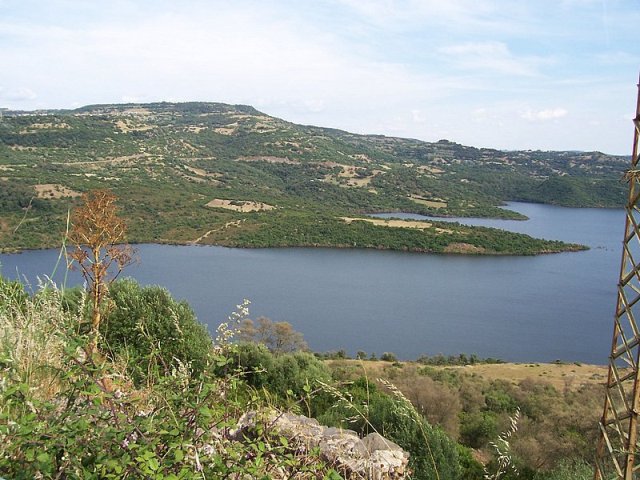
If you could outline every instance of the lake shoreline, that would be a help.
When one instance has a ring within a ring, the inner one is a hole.
[[[215,247],[252,250],[267,249],[279,250],[284,249],[312,249],[361,250],[386,251],[404,253],[414,253],[430,255],[476,256],[501,257],[523,257],[585,251],[591,248],[586,245],[567,243],[567,247],[563,249],[543,250],[533,253],[517,253],[489,251],[436,251],[419,248],[396,248],[380,246],[374,247],[362,247],[343,244],[312,244],[295,244],[279,246],[271,246],[267,247],[236,244],[231,245],[223,244],[213,244],[186,242],[160,241],[141,241],[128,243],[130,246],[143,245],[193,246],[202,247]],[[63,247],[44,246],[31,248],[0,248],[0,253],[9,255],[27,253],[32,251],[59,250]]]
[[[308,247],[298,248],[232,248],[206,245],[134,244],[141,261],[127,268],[122,275],[133,277],[142,285],[162,285],[177,299],[188,301],[202,323],[213,332],[243,298],[251,299],[250,318],[267,317],[275,321],[286,321],[303,334],[312,351],[344,350],[352,357],[359,351],[378,354],[389,350],[404,360],[426,355],[473,352],[482,357],[491,357],[516,362],[552,362],[557,359],[604,365],[608,359],[620,261],[620,246],[625,216],[623,211],[592,209],[569,209],[528,204],[514,206],[532,218],[526,222],[510,222],[523,234],[588,244],[591,250],[555,255],[491,255],[427,254],[385,250]],[[18,255],[1,254],[2,277],[24,280],[38,286],[37,277],[51,273],[60,253],[60,246],[51,250],[24,251]],[[78,272],[65,272],[63,261],[52,279],[60,285],[83,285]]]

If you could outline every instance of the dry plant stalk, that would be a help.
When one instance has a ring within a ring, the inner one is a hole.
[[[83,194],[83,204],[74,211],[72,217],[72,225],[69,235],[69,240],[74,248],[68,256],[68,264],[71,269],[74,260],[77,263],[86,282],[91,303],[91,329],[88,351],[89,355],[96,349],[101,318],[101,308],[110,284],[115,280],[126,266],[133,262],[133,252],[130,246],[124,243],[125,239],[126,227],[124,221],[117,216],[116,197],[110,190],[94,190]],[[109,278],[111,267],[116,269],[115,273]]]

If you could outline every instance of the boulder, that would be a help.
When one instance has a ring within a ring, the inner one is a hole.
[[[318,449],[323,459],[327,462],[346,479],[396,480],[405,479],[409,474],[408,464],[409,454],[396,444],[386,439],[378,433],[372,433],[361,439],[354,431],[332,427],[321,426],[315,419],[286,412],[273,412],[262,414],[255,412],[248,412],[240,418],[237,428],[228,433],[235,441],[251,435],[259,420],[275,433],[284,437],[301,452]]]

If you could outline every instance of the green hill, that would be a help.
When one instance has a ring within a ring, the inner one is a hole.
[[[514,233],[433,222],[380,225],[367,220],[365,213],[399,211],[439,216],[468,216],[522,218],[519,214],[498,207],[509,199],[573,206],[622,207],[627,187],[620,179],[630,159],[593,152],[501,151],[468,147],[442,140],[435,143],[375,135],[358,135],[332,129],[298,125],[263,114],[252,107],[214,103],[153,103],[87,106],[78,109],[28,112],[6,111],[0,121],[0,245],[5,249],[36,248],[61,245],[68,210],[82,192],[97,188],[111,188],[119,197],[123,215],[129,223],[131,242],[197,243],[247,247],[318,246],[395,249],[413,251],[500,254],[530,254],[579,248],[559,242],[547,242]]]

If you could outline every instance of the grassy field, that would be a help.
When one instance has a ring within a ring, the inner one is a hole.
[[[508,382],[514,385],[518,385],[525,380],[543,381],[560,391],[566,388],[576,391],[585,386],[602,385],[606,382],[608,368],[606,366],[577,363],[507,363],[480,363],[472,365],[458,366],[432,366],[437,370],[458,372],[464,375],[476,376],[489,382],[499,380]],[[347,362],[364,369],[370,378],[385,378],[398,367],[384,361],[362,361],[352,360]],[[411,362],[399,362],[402,368],[416,366]],[[339,363],[344,361],[329,361]]]

